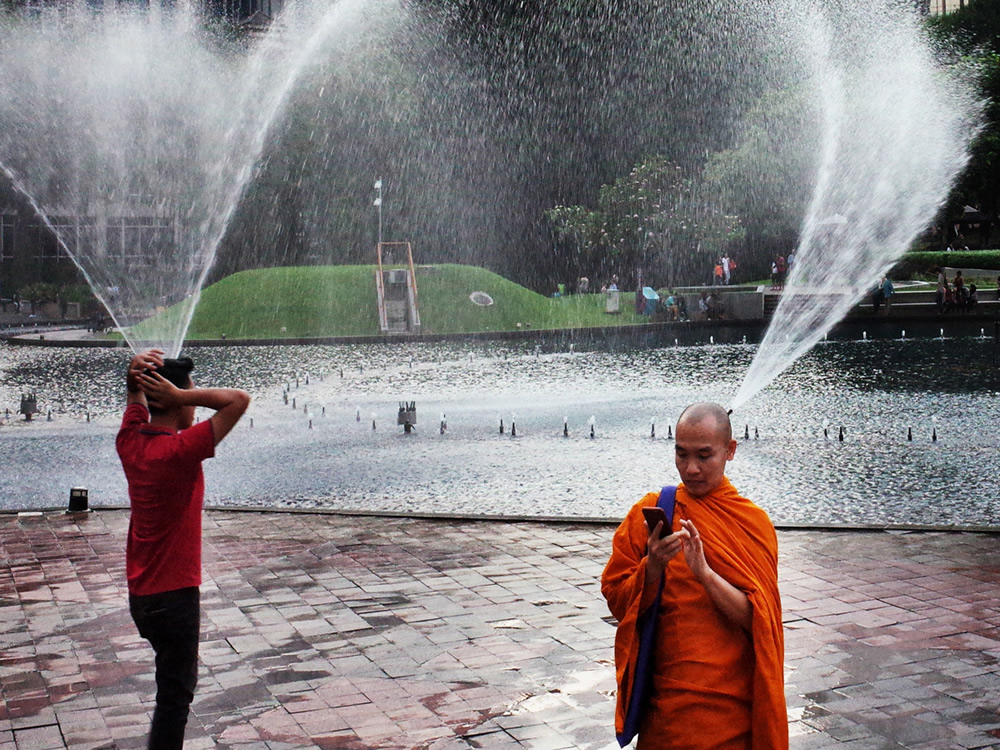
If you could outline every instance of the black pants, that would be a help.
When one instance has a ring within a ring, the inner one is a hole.
[[[156,703],[147,747],[151,750],[173,750],[182,748],[186,724],[197,681],[197,668],[200,621],[200,591],[196,586],[151,595],[129,596],[130,611],[141,637],[149,641],[155,654]]]

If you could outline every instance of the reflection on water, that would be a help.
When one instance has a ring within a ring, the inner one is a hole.
[[[467,342],[431,344],[193,349],[198,384],[245,386],[255,397],[247,417],[206,466],[208,503],[217,505],[296,506],[438,512],[619,517],[642,492],[676,480],[667,428],[690,400],[730,401],[754,353],[754,345],[586,348],[586,346]],[[729,474],[739,488],[766,508],[777,522],[809,522],[1000,524],[995,478],[1000,465],[996,410],[1000,381],[992,339],[974,338],[833,342],[820,345],[732,418],[741,444]],[[112,445],[124,399],[125,350],[18,348],[0,344],[0,410],[11,409],[11,420],[0,420],[0,505],[5,508],[64,507],[70,486],[88,486],[92,506],[125,504],[125,485]],[[43,414],[30,425],[14,418],[20,392],[36,392]],[[418,430],[407,436],[394,423],[399,400],[417,400]],[[498,421],[516,415],[518,438],[499,434]],[[447,414],[448,432],[439,434],[440,414]],[[589,440],[588,418],[594,414],[596,437]],[[650,440],[650,419],[657,423],[657,439]],[[570,437],[562,437],[563,418],[568,418]]]

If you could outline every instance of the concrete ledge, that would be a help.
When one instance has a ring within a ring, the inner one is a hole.
[[[521,515],[417,512],[411,513],[392,511],[357,509],[266,507],[246,506],[225,506],[205,505],[205,511],[239,514],[268,514],[360,517],[495,523],[527,523],[617,526],[622,519],[613,517],[583,516]],[[869,524],[829,523],[777,523],[774,528],[784,531],[818,531],[875,533],[880,532],[1000,534],[1000,526],[941,525],[896,523],[890,524]],[[65,515],[65,507],[51,507],[40,509],[0,509],[0,516],[17,515],[23,512]],[[121,505],[90,507],[92,512],[108,511],[115,512],[128,511],[130,507]]]
[[[529,341],[555,337],[562,339],[605,337],[614,334],[631,336],[653,332],[699,330],[739,329],[760,327],[765,322],[759,319],[725,319],[715,320],[680,322],[656,322],[611,326],[545,329],[526,328],[517,330],[461,333],[379,334],[360,336],[342,336],[236,339],[194,339],[183,342],[185,347],[267,346],[355,344],[489,340]],[[32,334],[0,336],[13,346],[120,348],[128,346],[125,342],[99,339],[35,339]]]

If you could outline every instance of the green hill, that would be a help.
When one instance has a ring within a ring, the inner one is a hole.
[[[318,266],[261,269],[239,272],[204,289],[186,339],[230,339],[295,338],[379,335],[374,266]],[[622,293],[620,316],[604,314],[604,294],[576,295],[550,299],[479,267],[445,264],[417,267],[417,284],[422,333],[457,333],[598,326],[636,323],[648,320],[634,314],[634,294]],[[489,306],[478,306],[470,300],[471,292],[486,292],[495,302]]]

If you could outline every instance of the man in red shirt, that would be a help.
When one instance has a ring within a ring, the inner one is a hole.
[[[164,359],[162,351],[153,349],[134,356],[127,372],[128,403],[115,444],[128,482],[131,513],[126,550],[126,565],[130,611],[141,637],[149,641],[155,652],[156,704],[147,745],[152,750],[181,748],[196,683],[200,616],[201,555],[201,527],[204,486],[201,461],[214,455],[214,447],[230,432],[249,406],[249,394],[237,389],[195,388],[190,376],[194,365],[190,358]],[[210,419],[193,426],[195,408],[200,405],[217,411]]]

